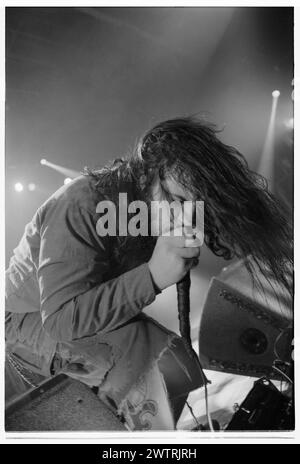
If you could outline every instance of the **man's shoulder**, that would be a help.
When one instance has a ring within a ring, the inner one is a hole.
[[[95,179],[87,175],[81,175],[66,185],[64,185],[55,192],[42,204],[38,210],[38,214],[42,219],[48,211],[55,209],[69,210],[74,209],[86,211],[88,213],[95,214],[97,203],[107,197],[97,189]]]

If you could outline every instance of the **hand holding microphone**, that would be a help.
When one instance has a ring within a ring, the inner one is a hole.
[[[158,240],[152,256],[149,262],[149,268],[153,279],[156,285],[162,290],[175,283],[177,284],[177,299],[178,307],[179,329],[181,335],[188,354],[193,358],[194,354],[192,347],[190,335],[190,321],[189,317],[190,311],[190,287],[191,283],[190,276],[190,270],[198,261],[200,254],[200,247],[203,243],[191,229],[190,233],[185,233],[181,230],[179,236],[175,235],[171,237],[161,236]]]
[[[164,236],[160,236],[157,241],[156,245],[151,258],[148,264],[153,279],[158,288],[162,290],[180,281],[197,262],[200,255],[200,247],[202,244],[201,240],[197,236],[190,234],[186,234],[182,231],[181,235]]]

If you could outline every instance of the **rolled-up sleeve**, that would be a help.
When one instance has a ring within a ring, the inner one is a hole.
[[[125,323],[135,316],[146,306],[152,303],[156,295],[148,265],[145,263],[113,279],[105,281],[105,276],[110,265],[110,260],[106,238],[100,239],[96,231],[94,214],[75,201],[64,197],[54,201],[40,220],[40,245],[39,264],[37,272],[41,301],[41,313],[44,328],[52,338],[58,341],[69,341],[93,335],[98,332],[106,333]]]

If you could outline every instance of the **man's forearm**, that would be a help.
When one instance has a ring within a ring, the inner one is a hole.
[[[65,303],[54,312],[51,306],[51,299],[47,300],[42,306],[42,312],[43,324],[45,329],[53,339],[60,341],[68,341],[92,335],[98,332],[108,332],[125,323],[136,315],[146,306],[153,302],[157,293],[154,287],[147,262],[123,274],[116,278],[99,285]]]

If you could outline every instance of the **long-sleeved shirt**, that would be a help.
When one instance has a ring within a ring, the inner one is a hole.
[[[101,332],[105,334],[130,320],[155,299],[156,293],[147,263],[143,262],[128,271],[120,273],[119,264],[112,256],[112,237],[100,237],[97,233],[96,226],[99,215],[96,211],[97,204],[102,198],[92,185],[95,180],[88,176],[80,176],[71,183],[61,188],[41,206],[25,229],[24,234],[11,259],[6,275],[7,344],[12,347],[16,344],[30,348],[30,352],[38,354],[49,364],[55,351],[57,342],[76,340]]]

